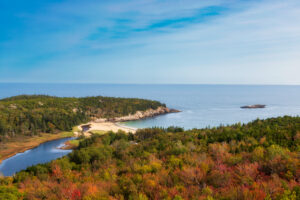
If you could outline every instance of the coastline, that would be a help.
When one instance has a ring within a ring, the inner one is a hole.
[[[134,114],[131,114],[126,116],[111,118],[99,118],[85,124],[79,125],[78,128],[85,136],[89,136],[92,134],[88,132],[99,131],[106,131],[104,132],[111,131],[116,132],[119,130],[129,133],[130,132],[134,134],[137,130],[139,128],[131,127],[120,124],[120,122],[124,122],[133,121],[149,118],[150,118],[161,115],[180,112],[180,111],[173,109],[172,109],[165,107],[159,107],[156,109],[149,109],[145,111],[138,111]],[[86,130],[83,129],[88,129]]]
[[[144,111],[137,111],[136,113],[125,116],[110,118],[98,118],[92,119],[92,122],[96,123],[109,122],[119,122],[134,121],[144,119],[166,114],[173,113],[177,113],[181,111],[175,109],[171,109],[167,107],[163,107],[161,106],[155,109],[148,109]]]
[[[120,122],[91,122],[86,124],[85,124],[78,126],[78,127],[82,133],[82,126],[89,126],[88,130],[83,132],[82,134],[87,137],[88,137],[92,134],[89,132],[97,131],[101,131],[106,132],[111,131],[116,132],[120,130],[125,132],[127,133],[132,132],[130,133],[135,133],[137,129],[137,128],[125,126],[122,125],[118,123]]]
[[[15,155],[19,153],[22,153],[26,151],[34,148],[45,142],[51,141],[64,138],[71,137],[79,137],[82,133],[85,137],[89,137],[93,134],[91,132],[101,131],[103,134],[109,131],[116,132],[120,130],[127,133],[131,133],[135,134],[138,128],[131,127],[120,124],[120,122],[130,121],[134,121],[153,117],[164,114],[180,112],[180,111],[174,109],[170,109],[166,107],[159,107],[156,109],[149,109],[145,111],[138,111],[134,114],[129,115],[120,117],[112,118],[103,118],[95,119],[88,123],[79,125],[74,128],[72,132],[62,132],[55,134],[49,134],[43,133],[42,136],[36,136],[27,138],[23,139],[16,139],[21,141],[15,141],[9,142],[4,144],[6,151],[0,149],[1,156],[0,159],[0,165],[2,161]],[[82,126],[89,126],[88,131],[83,131]],[[64,150],[69,148],[67,144],[65,145]]]
[[[133,130],[135,131],[139,129],[139,128],[129,126],[121,124],[120,122],[116,122],[115,125],[119,127],[128,129]]]

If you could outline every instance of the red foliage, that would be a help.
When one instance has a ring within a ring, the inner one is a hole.
[[[77,200],[81,199],[81,193],[79,189],[75,189],[75,191],[74,189],[71,196],[71,200]]]

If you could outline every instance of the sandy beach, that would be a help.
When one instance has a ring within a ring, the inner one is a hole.
[[[121,130],[127,133],[132,132],[130,133],[135,133],[137,129],[135,128],[134,128],[123,126],[120,124],[116,122],[91,122],[89,123],[78,126],[79,131],[82,131],[82,126],[88,125],[90,127],[87,132],[86,130],[84,133],[85,136],[90,136],[90,133],[88,132],[95,131],[106,131],[104,132],[111,131],[116,132],[119,130]]]
[[[94,119],[94,120],[86,124],[82,124],[78,126],[79,131],[74,133],[76,137],[82,134],[83,134],[88,137],[90,136],[92,131],[105,131],[103,132],[111,131],[116,132],[119,130],[121,130],[127,133],[132,132],[130,133],[135,133],[137,130],[137,128],[129,127],[120,124],[120,122],[129,121],[133,121],[147,118],[169,113],[173,113],[180,112],[180,111],[174,109],[170,109],[166,107],[161,106],[156,109],[150,109],[143,111],[138,111],[134,114],[126,115],[128,116],[117,117],[109,119],[105,118]],[[87,128],[82,128],[85,127]],[[82,130],[85,129],[87,130]]]

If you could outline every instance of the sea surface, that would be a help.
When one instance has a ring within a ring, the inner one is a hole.
[[[262,86],[252,85],[148,85],[114,84],[32,84],[10,83],[0,83],[0,98],[23,94],[43,94],[64,97],[104,96],[121,97],[133,97],[157,100],[167,104],[168,107],[177,109],[183,112],[164,115],[153,118],[137,121],[124,123],[125,125],[138,128],[151,127],[158,127],[179,126],[187,129],[208,127],[238,123],[238,122],[245,123],[254,120],[258,118],[263,119],[267,118],[287,115],[296,116],[300,116],[300,86],[272,86],[260,85]],[[249,105],[254,104],[264,104],[268,107],[264,109],[241,109],[240,106]]]

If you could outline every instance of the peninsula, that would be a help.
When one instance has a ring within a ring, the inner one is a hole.
[[[21,95],[0,100],[0,161],[15,154],[37,146],[42,143],[47,141],[65,137],[69,137],[81,133],[81,128],[80,124],[90,124],[92,121],[92,130],[107,131],[117,131],[120,129],[126,132],[135,132],[135,129],[119,126],[116,122],[135,120],[173,112],[177,112],[177,110],[167,108],[165,104],[155,101],[143,99],[131,98],[124,98],[102,97],[103,96],[78,98],[68,97],[57,97],[42,95]]]

